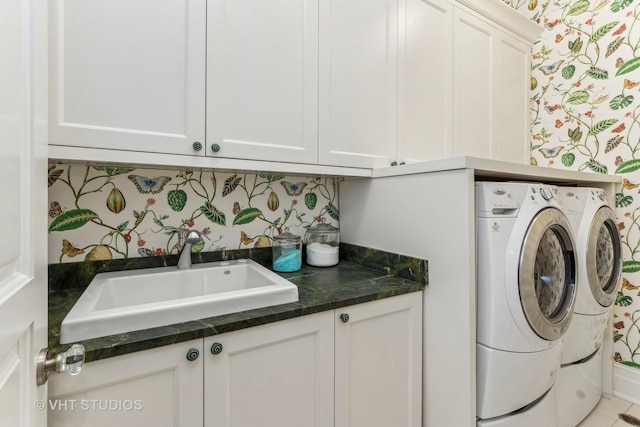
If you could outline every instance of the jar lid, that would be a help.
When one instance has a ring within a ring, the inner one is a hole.
[[[339,229],[335,227],[330,224],[322,222],[315,225],[307,229],[307,233],[320,234],[334,234],[338,233]]]
[[[288,228],[285,228],[285,232],[273,237],[274,240],[277,240],[281,242],[299,242],[301,241],[301,237],[290,232]]]

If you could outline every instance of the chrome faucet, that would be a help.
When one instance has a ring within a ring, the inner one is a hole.
[[[178,233],[178,250],[180,254],[177,266],[178,269],[188,269],[192,267],[191,252],[192,245],[202,241],[202,236],[200,232],[196,230],[191,230],[184,228],[171,228],[170,230]]]

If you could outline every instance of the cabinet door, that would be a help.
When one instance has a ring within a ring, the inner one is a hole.
[[[496,80],[497,99],[493,123],[496,130],[495,146],[496,158],[501,160],[524,164],[529,164],[529,150],[528,143],[531,134],[530,129],[529,104],[530,98],[530,65],[531,49],[529,45],[501,31],[497,40],[498,63],[495,76]]]
[[[495,154],[492,150],[492,144],[495,134],[493,127],[492,113],[496,103],[493,73],[496,67],[494,46],[496,29],[474,15],[455,8],[454,18],[454,87],[453,100],[454,104],[453,137],[453,156],[459,156],[463,155],[490,158],[495,158]],[[526,141],[519,141],[524,145]]]
[[[325,427],[333,426],[333,330],[334,326],[333,311],[329,311],[224,334],[205,339],[206,360],[205,365],[205,427],[251,427],[272,426]],[[210,350],[217,343],[222,345],[221,353],[214,355]]]
[[[397,92],[398,0],[329,0],[320,2],[320,59],[319,164],[359,167],[373,167],[388,166],[395,156]]]
[[[401,14],[399,30],[401,37],[399,44],[398,127],[397,157],[399,162],[409,163],[437,159],[451,156],[452,85],[453,41],[453,5],[446,0],[406,0],[406,13]]]
[[[49,399],[48,414],[50,426],[80,426],[103,427],[123,426],[186,427],[200,426],[203,422],[202,391],[203,358],[202,351],[203,339],[187,342],[124,355],[88,363],[78,376],[54,375],[49,380]],[[187,353],[193,349],[199,351],[199,357],[193,361],[187,360]]]
[[[209,0],[207,4],[208,13],[207,100],[207,154],[212,156],[290,162],[317,163],[318,66],[318,0],[276,0],[272,1],[252,0]],[[218,144],[219,151],[212,151],[211,144]]]
[[[528,163],[529,117],[529,102],[530,48],[525,42],[490,24],[482,18],[464,10],[456,9],[454,24],[454,119],[453,156],[463,155],[483,157],[519,163]]]
[[[206,18],[206,0],[53,0],[51,4],[50,35],[50,111],[49,122],[50,144],[95,148],[182,154],[194,154],[193,141],[204,141]]]
[[[335,353],[335,427],[417,427],[421,426],[422,352],[422,291],[336,310]]]

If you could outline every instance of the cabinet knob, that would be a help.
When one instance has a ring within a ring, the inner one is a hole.
[[[214,343],[213,343],[210,350],[213,355],[217,355],[221,353],[223,349],[223,345],[220,343],[216,342]]]
[[[215,143],[211,145],[211,150],[214,152],[219,152],[221,148],[219,144]]]
[[[36,373],[37,385],[42,385],[46,383],[50,373],[59,373],[66,372],[72,375],[76,375],[80,373],[84,365],[85,347],[81,344],[73,344],[67,351],[52,355],[48,348],[41,349],[36,361],[37,362]]]
[[[190,348],[192,349],[189,349],[186,355],[186,359],[189,361],[194,361],[198,359],[199,355],[199,350],[194,348]]]
[[[346,313],[342,313],[344,314],[340,314],[339,318],[343,323],[347,323],[349,320],[349,315]]]
[[[202,148],[202,144],[200,142],[196,141],[197,142],[193,142],[192,146],[194,151],[200,151]]]

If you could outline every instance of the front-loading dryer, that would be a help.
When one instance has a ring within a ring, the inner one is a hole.
[[[610,314],[620,284],[622,267],[621,242],[614,211],[608,205],[604,190],[597,188],[573,187],[560,187],[559,193],[565,213],[571,225],[578,257],[578,287],[573,319],[562,342],[561,365],[557,389],[559,427],[573,427],[586,417],[599,401],[602,393],[602,345]]]
[[[621,239],[618,231],[615,214],[606,201],[604,190],[599,188],[561,187],[558,190],[563,209],[571,225],[578,257],[578,287],[573,319],[563,343],[562,358],[563,364],[576,362],[596,352],[601,344],[611,308],[615,300],[620,283],[622,268]]]
[[[477,350],[476,356],[477,388],[477,426],[489,425],[500,417],[500,425],[517,425],[524,411],[540,411],[534,415],[528,414],[531,419],[545,418],[545,426],[556,426],[555,399],[548,397],[554,388],[560,366],[560,342],[571,321],[576,295],[576,275],[577,265],[574,242],[568,220],[562,210],[556,187],[537,183],[497,182],[477,182],[476,187],[477,275]],[[536,405],[543,400],[544,405]]]

